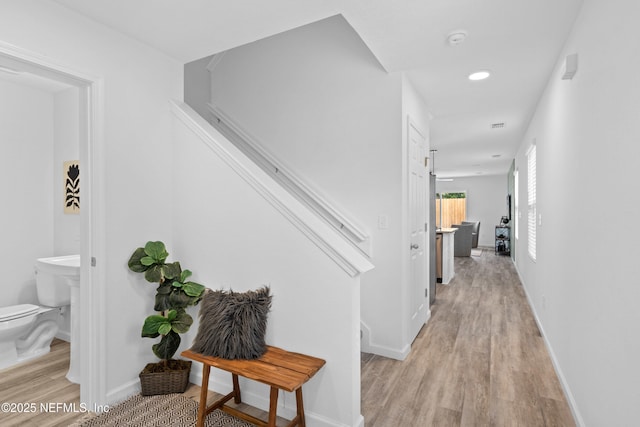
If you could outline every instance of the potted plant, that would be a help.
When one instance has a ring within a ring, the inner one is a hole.
[[[180,334],[187,332],[193,322],[193,318],[186,312],[186,307],[197,305],[205,291],[205,286],[188,280],[192,273],[188,270],[182,270],[179,261],[167,263],[168,253],[162,241],[148,241],[144,247],[137,248],[131,256],[128,263],[129,269],[137,273],[143,273],[146,280],[152,283],[158,283],[155,298],[154,310],[159,314],[150,315],[145,319],[141,334],[142,337],[156,338],[161,336],[161,340],[152,346],[153,353],[162,361],[155,363],[149,363],[140,374],[142,395],[177,393],[183,393],[187,386],[192,361],[172,359],[181,342]]]

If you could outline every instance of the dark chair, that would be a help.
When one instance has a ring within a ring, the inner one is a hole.
[[[480,225],[480,221],[463,221],[462,224],[469,224],[473,225],[472,236],[472,248],[477,248],[478,246],[479,232]]]
[[[455,224],[450,227],[457,228],[454,235],[454,257],[467,257],[471,256],[473,224]]]

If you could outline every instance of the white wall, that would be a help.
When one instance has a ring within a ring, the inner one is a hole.
[[[402,75],[385,72],[355,32],[342,17],[336,16],[228,51],[213,71],[212,90],[213,102],[251,133],[257,136],[282,163],[360,224],[370,233],[373,247],[372,263],[377,267],[362,278],[362,321],[371,332],[363,348],[398,358],[406,356],[409,346],[403,331],[403,306],[402,295],[406,280],[403,271],[406,266],[402,247],[404,227],[403,216],[403,145],[402,136],[406,121],[402,114]],[[389,229],[378,229],[378,215],[388,216]]]
[[[53,213],[54,217],[54,255],[80,254],[80,214],[65,214],[64,209],[63,162],[73,160],[79,160],[79,89],[74,87],[54,93],[54,140],[53,177],[51,184],[54,201]],[[80,187],[82,192],[83,176],[83,165],[80,164]],[[81,195],[80,203],[81,208],[83,199]]]
[[[357,347],[359,320],[359,277],[352,278],[303,234],[246,181],[234,171],[180,123],[176,123],[175,170],[173,201],[176,206],[173,219],[176,244],[173,254],[183,267],[194,271],[193,279],[212,289],[229,289],[244,291],[269,284],[273,295],[272,308],[268,319],[266,343],[292,351],[304,353],[325,359],[328,364],[304,388],[305,409],[309,426],[358,425],[360,420],[360,355]],[[268,388],[253,382],[242,383],[243,401],[268,410]],[[216,371],[212,377],[212,388],[218,392],[231,390],[230,374]],[[283,393],[282,398],[287,411],[279,413],[289,418],[294,418],[295,393]],[[198,328],[197,320],[184,338],[182,348],[188,348]],[[198,310],[191,310],[195,318]]]
[[[0,138],[3,153],[0,157],[0,192],[3,202],[1,231],[0,264],[7,273],[7,280],[3,280],[0,296],[0,307],[21,303],[37,303],[34,269],[35,258],[53,254],[53,194],[51,190],[54,166],[52,162],[54,146],[53,132],[54,128],[54,99],[52,94],[38,89],[0,79]]]
[[[640,78],[636,71],[640,65],[637,25],[640,15],[640,4],[623,0],[605,2],[586,0],[523,141],[515,162],[520,174],[520,206],[526,208],[526,152],[532,140],[537,140],[538,201],[542,222],[537,231],[537,261],[533,262],[527,254],[526,210],[522,213],[517,266],[580,424],[586,426],[635,425],[640,417],[638,382],[640,375],[640,341],[638,337],[640,288],[637,279],[638,232],[636,226],[640,203],[636,173],[640,154],[638,118],[640,107]],[[560,80],[564,56],[578,52],[578,71],[573,80]]]
[[[129,390],[126,386],[137,384],[137,375],[146,362],[155,361],[149,340],[140,339],[140,330],[143,320],[153,309],[153,290],[142,286],[125,266],[132,251],[149,240],[164,239],[170,246],[172,237],[170,209],[165,209],[167,188],[171,187],[171,124],[168,100],[182,98],[182,64],[136,41],[95,23],[52,2],[32,0],[3,0],[0,18],[0,40],[44,57],[73,70],[102,79],[104,84],[102,161],[104,176],[99,177],[104,186],[104,209],[101,216],[104,221],[104,234],[97,236],[99,245],[107,255],[98,261],[104,274],[95,286],[104,287],[107,297],[105,302],[108,315],[105,343],[107,367],[106,374],[106,392],[112,399]]]
[[[436,181],[436,190],[438,193],[455,192],[467,192],[467,221],[480,221],[480,225],[479,246],[493,247],[495,242],[494,237],[495,226],[500,224],[500,220],[502,216],[508,216],[507,198],[508,186],[507,175],[494,175],[490,176],[459,178],[455,178],[454,181]]]

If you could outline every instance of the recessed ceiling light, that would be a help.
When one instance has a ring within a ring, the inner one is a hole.
[[[487,79],[490,75],[490,72],[486,70],[482,70],[482,71],[475,72],[471,74],[468,76],[469,80],[476,81]]]

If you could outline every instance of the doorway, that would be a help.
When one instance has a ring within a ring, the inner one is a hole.
[[[81,287],[80,291],[79,330],[80,377],[81,401],[89,407],[106,404],[106,362],[103,358],[105,343],[103,342],[105,326],[104,290],[101,269],[96,260],[103,259],[104,249],[104,221],[101,214],[103,210],[102,172],[99,160],[102,147],[102,79],[92,77],[52,62],[50,59],[14,46],[0,42],[0,67],[18,73],[26,73],[52,82],[78,88],[78,111],[79,159],[82,166],[82,176],[80,222]]]

